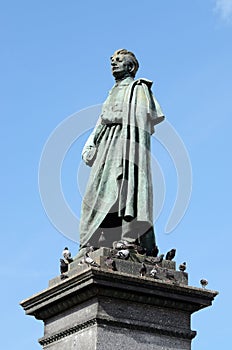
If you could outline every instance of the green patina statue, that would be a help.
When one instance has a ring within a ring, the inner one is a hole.
[[[153,223],[153,197],[150,158],[150,138],[156,124],[160,123],[164,118],[161,108],[151,92],[152,81],[144,79],[134,79],[139,66],[138,62],[134,54],[124,49],[116,51],[111,58],[112,73],[116,82],[103,105],[101,114],[95,128],[84,146],[82,157],[86,164],[92,167],[85,195],[83,199],[80,226],[80,248],[84,248],[88,244],[99,247],[99,239],[103,234],[102,246],[111,247],[114,241],[122,240],[132,244],[139,240],[140,244],[148,250],[152,248],[155,242]]]

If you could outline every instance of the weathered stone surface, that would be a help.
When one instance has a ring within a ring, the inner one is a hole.
[[[176,271],[175,269],[176,265],[175,261],[163,260],[161,263],[157,264],[157,280],[162,280],[167,282],[174,282],[178,284],[188,285],[188,274],[184,272]],[[117,271],[123,273],[135,276],[139,276],[140,274],[141,263],[134,261],[130,259],[128,260],[114,259],[116,264]],[[105,263],[106,257],[110,255],[110,249],[103,247],[91,253],[90,256],[100,265],[102,270],[109,270]],[[87,269],[88,267],[86,264],[80,265],[80,259],[75,259],[70,265],[69,271],[67,275],[70,277],[75,275]],[[146,277],[149,277],[152,269],[155,265],[145,261],[147,272]],[[60,282],[60,277],[57,277],[49,281],[49,286],[53,286]],[[146,258],[146,256],[137,255],[137,261],[144,261]]]
[[[187,339],[179,339],[175,337],[168,336],[149,333],[142,331],[137,331],[125,329],[121,328],[120,330],[114,327],[108,327],[107,333],[103,327],[99,327],[98,332],[98,340],[96,349],[99,350],[123,349],[144,350],[187,350],[191,349],[191,341]]]
[[[49,288],[25,300],[21,304],[28,315],[32,315],[44,321],[44,337],[38,340],[44,349],[55,350],[67,349],[114,350],[120,348],[146,350],[154,349],[163,350],[191,350],[191,341],[196,333],[190,329],[190,318],[192,313],[210,305],[217,292],[190,287],[183,283],[179,283],[163,280],[155,280],[149,277],[139,277],[138,270],[139,264],[128,261],[117,260],[118,271],[111,271],[104,264],[105,256],[95,256],[102,267],[96,268],[84,265],[80,266],[75,261],[70,270],[70,277],[62,281],[58,278],[51,283]],[[179,271],[171,270],[179,275]]]

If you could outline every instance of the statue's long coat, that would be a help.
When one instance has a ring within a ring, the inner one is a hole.
[[[154,125],[162,121],[164,117],[159,105],[150,90],[152,82],[144,79],[134,80],[129,77],[114,86],[103,106],[102,113],[96,126],[85,146],[82,154],[85,161],[88,157],[88,153],[96,149],[96,153],[85,195],[83,199],[80,227],[80,242],[82,247],[92,240],[91,239],[113,207],[118,216],[122,218],[122,234],[124,239],[132,240],[137,237],[132,237],[131,226],[135,234],[136,226],[141,230],[144,226],[144,232],[136,232],[142,236],[149,227],[153,227],[153,199],[150,156],[150,136],[154,131]],[[109,235],[110,231],[104,230]],[[132,226],[128,222],[133,222]]]

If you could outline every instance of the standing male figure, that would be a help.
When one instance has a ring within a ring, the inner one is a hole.
[[[116,51],[111,58],[112,73],[115,79],[115,83],[103,105],[101,114],[94,130],[88,139],[83,149],[82,156],[86,164],[92,167],[85,195],[83,199],[80,226],[80,248],[84,248],[89,243],[95,247],[103,230],[105,239],[104,246],[112,246],[113,241],[122,240],[132,243],[139,239],[141,245],[149,250],[155,242],[153,226],[153,198],[150,157],[150,138],[156,124],[160,123],[164,118],[161,108],[151,92],[152,81],[144,79],[134,80],[139,64],[134,54],[128,50],[122,49]]]

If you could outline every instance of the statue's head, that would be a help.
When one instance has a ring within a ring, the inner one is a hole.
[[[128,51],[125,49],[118,49],[111,57],[111,61],[112,73],[116,80],[118,79],[122,79],[126,77],[130,76],[134,78],[139,67],[139,64],[135,56],[132,52]]]

